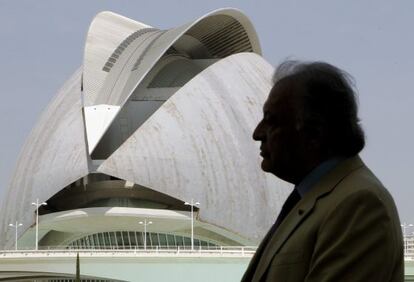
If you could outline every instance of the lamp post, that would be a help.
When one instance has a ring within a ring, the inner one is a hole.
[[[153,224],[152,223],[152,221],[148,221],[147,223],[147,219],[144,219],[144,222],[142,221],[139,222],[139,224],[144,225],[144,250],[146,250],[146,241],[147,225]]]
[[[413,227],[414,225],[412,224],[408,224],[404,223],[402,224],[401,225],[401,226],[403,230],[403,235],[405,239],[406,236],[406,229],[410,227]]]
[[[404,223],[402,224],[401,225],[401,226],[403,230],[403,235],[404,251],[404,255],[407,255],[408,251],[408,244],[406,234],[406,229],[414,226],[413,224],[408,224]]]
[[[35,249],[37,252],[38,248],[38,231],[39,219],[38,210],[40,206],[48,205],[44,202],[39,204],[39,200],[37,197],[36,202],[32,202],[32,205],[36,206],[36,234]]]
[[[22,223],[18,223],[18,221],[16,221],[15,224],[10,223],[9,225],[10,227],[14,227],[15,229],[15,250],[19,249],[17,247],[17,237],[18,239],[17,233],[18,227],[22,226],[23,225]]]
[[[194,206],[200,205],[199,201],[194,203],[193,199],[191,199],[191,202],[185,202],[184,205],[190,205],[191,207],[191,249],[193,252],[194,248],[194,215],[193,217],[194,210],[193,212]]]

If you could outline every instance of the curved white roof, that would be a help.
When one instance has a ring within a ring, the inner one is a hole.
[[[134,91],[160,59],[173,45],[182,39],[188,37],[202,45],[210,48],[211,52],[216,52],[216,56],[220,57],[243,51],[250,51],[261,55],[261,50],[257,35],[251,22],[240,10],[228,8],[214,11],[207,14],[190,23],[168,30],[159,30],[147,27],[139,28],[132,35],[125,37],[130,30],[124,30],[124,39],[121,44],[121,39],[119,35],[114,42],[111,33],[106,33],[101,45],[105,46],[105,41],[111,41],[110,48],[106,47],[105,52],[100,52],[98,60],[95,48],[99,51],[102,47],[87,43],[85,50],[85,65],[90,66],[84,74],[86,117],[87,136],[89,144],[89,152],[92,153],[98,143],[117,116],[120,110],[131,96]],[[91,25],[89,38],[94,38],[93,34],[102,32],[103,27],[114,25],[109,23],[99,24],[108,17],[116,19],[116,23],[125,21],[123,17],[111,14],[99,14]],[[87,85],[99,82],[99,92],[96,86],[93,92],[89,91]],[[107,62],[103,64],[104,54],[107,54]],[[112,43],[120,42],[117,48]],[[108,54],[111,47],[112,55]]]
[[[96,170],[90,156],[91,150],[99,141],[119,112],[131,102],[131,96],[143,80],[167,51],[182,50],[200,60],[204,70],[198,73],[182,86],[173,88],[170,96],[160,102],[150,117],[142,120],[115,152],[111,151],[109,157],[98,167],[97,171],[141,185],[184,201],[194,199],[200,202],[199,220],[253,241],[259,240],[274,220],[281,204],[289,192],[289,185],[260,171],[260,161],[257,144],[251,139],[252,130],[261,117],[261,107],[270,89],[273,68],[259,55],[261,51],[257,36],[251,23],[240,11],[232,9],[222,9],[210,13],[193,22],[171,30],[161,31],[109,12],[100,13],[92,23],[87,37],[83,70],[78,70],[63,87],[42,115],[23,148],[3,206],[0,230],[0,245],[12,245],[13,231],[6,226],[17,219],[25,225],[18,233],[25,232],[34,222],[34,209],[29,209],[31,202],[37,198],[41,201],[47,200],[72,183]]]
[[[188,201],[193,198],[201,203],[199,214],[200,220],[225,228],[253,240],[261,237],[274,220],[280,206],[289,191],[289,185],[265,174],[260,169],[260,159],[258,146],[251,138],[251,133],[261,117],[261,108],[270,89],[273,69],[264,59],[254,53],[240,53],[226,58],[214,64],[196,76],[169,99],[114,153],[98,168],[100,172],[118,177],[148,187],[176,198]]]
[[[261,50],[257,35],[252,24],[244,14],[235,9],[220,9],[207,14],[192,22],[179,27],[164,31],[158,30],[149,30],[139,35],[126,46],[124,51],[119,56],[111,68],[109,74],[103,70],[104,65],[101,57],[99,61],[94,57],[89,57],[96,53],[93,51],[88,52],[89,49],[95,50],[91,44],[86,44],[90,47],[85,50],[85,66],[89,61],[93,61],[94,73],[100,73],[107,78],[99,92],[92,97],[88,97],[88,90],[85,86],[85,105],[88,106],[104,104],[107,105],[122,106],[144,77],[168,49],[185,34],[198,27],[198,33],[208,35],[208,30],[212,28],[211,26],[200,27],[206,22],[212,26],[216,21],[207,21],[210,18],[217,16],[226,16],[231,18],[242,26],[248,37],[252,51],[261,54]],[[95,77],[89,77],[85,72],[84,82],[86,87],[87,81],[95,79]],[[97,32],[96,24],[93,23],[89,32]],[[98,15],[95,21],[100,22],[102,17]],[[223,21],[217,21],[218,25],[223,25]],[[117,37],[116,41],[120,42],[121,37]],[[112,44],[112,51],[117,47]],[[112,36],[111,33],[106,33],[108,37]],[[111,13],[111,17],[116,14]],[[109,51],[105,53],[109,56]]]
[[[8,224],[17,220],[23,223],[23,231],[33,224],[34,214],[34,208],[31,204],[37,197],[41,201],[45,201],[58,191],[71,183],[88,174],[87,152],[85,140],[80,87],[82,69],[79,69],[64,85],[42,114],[23,146],[6,195],[1,214],[0,235],[0,245],[14,237],[12,228],[8,228]]]
[[[87,34],[84,52],[83,73],[83,87],[86,105],[93,104],[99,92],[108,73],[102,70],[103,66],[119,44],[135,31],[151,27],[147,25],[133,20],[109,11],[105,11],[96,15],[91,24]]]

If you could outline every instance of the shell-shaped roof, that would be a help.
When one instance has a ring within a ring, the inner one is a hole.
[[[287,184],[263,173],[260,169],[259,149],[250,136],[261,117],[261,108],[270,89],[273,69],[264,59],[254,53],[242,53],[227,57],[214,64],[199,74],[179,90],[168,100],[113,154],[99,167],[98,171],[142,185],[183,200],[195,199],[201,203],[199,214],[200,220],[228,229],[252,240],[259,238],[274,220],[281,203],[290,189]],[[261,220],[257,221],[257,215]]]
[[[237,52],[250,51],[260,54],[261,50],[256,32],[249,19],[242,13],[235,9],[220,9],[207,14],[192,22],[179,27],[166,30],[160,30],[137,24],[136,30],[132,30],[134,25],[130,23],[129,27],[123,29],[122,40],[120,34],[112,32],[100,33],[102,43],[111,42],[111,46],[106,46],[104,53],[101,46],[94,46],[94,40],[88,40],[85,50],[85,72],[84,76],[85,92],[85,105],[90,106],[103,104],[117,106],[122,106],[141,81],[166,51],[176,42],[185,35],[190,36],[205,45],[210,51],[212,56],[223,57]],[[98,33],[102,28],[114,24],[101,24],[109,15],[99,14],[91,26],[88,38],[94,38],[93,34]],[[101,85],[101,80],[96,77],[105,77],[105,81],[97,93],[97,87],[92,88],[89,86],[98,81]],[[118,18],[111,12],[110,16],[123,23],[123,18]],[[106,53],[106,63],[102,62]],[[114,42],[119,42],[119,46],[115,46]],[[99,60],[96,53],[99,50]],[[112,49],[111,56],[108,51]]]
[[[6,241],[13,237],[13,230],[8,228],[8,224],[17,220],[23,223],[23,230],[27,229],[33,222],[35,208],[30,205],[37,197],[41,201],[45,201],[55,193],[71,183],[88,174],[87,151],[85,141],[85,131],[82,113],[81,92],[80,88],[82,71],[80,68],[64,85],[42,114],[40,118],[28,137],[22,149],[4,201],[1,216],[2,221],[0,225],[0,246]]]
[[[90,26],[87,34],[84,52],[83,73],[83,89],[85,94],[85,104],[93,104],[97,97],[105,79],[108,74],[109,73],[102,70],[116,48],[132,34],[139,30],[146,29],[151,27],[145,24],[133,20],[109,11],[104,11],[95,16]]]
[[[251,23],[244,14],[234,9],[220,9],[180,27],[162,31],[110,12],[99,13],[93,21],[87,35],[83,67],[70,78],[44,112],[24,145],[9,187],[2,213],[0,244],[13,243],[11,231],[7,224],[17,219],[24,224],[23,232],[34,223],[34,209],[28,208],[33,200],[45,201],[72,183],[96,170],[91,159],[93,148],[106,148],[105,135],[110,140],[116,139],[118,133],[124,134],[103,159],[95,158],[102,163],[96,171],[147,187],[182,201],[193,199],[201,202],[198,219],[253,241],[259,240],[274,219],[289,190],[289,184],[261,172],[258,146],[251,138],[252,130],[261,117],[261,108],[270,89],[273,69],[262,57],[257,36]],[[170,86],[175,68],[188,71]],[[132,123],[131,132],[122,131]]]

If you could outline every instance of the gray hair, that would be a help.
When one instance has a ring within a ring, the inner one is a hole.
[[[365,138],[364,133],[359,123],[359,119],[357,115],[358,108],[354,80],[348,73],[330,64],[323,62],[304,62],[293,60],[286,60],[277,67],[273,77],[274,86],[280,83],[291,83],[295,86],[293,95],[298,95],[301,102],[301,109],[298,109],[298,114],[302,123],[300,127],[311,137],[317,139],[327,154],[333,154],[347,157],[355,155],[361,151],[365,145]]]

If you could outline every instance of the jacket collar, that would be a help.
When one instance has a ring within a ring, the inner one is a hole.
[[[297,185],[296,185],[294,189],[296,189],[302,198],[306,195],[305,194],[309,192],[323,177],[323,176],[327,174],[333,169],[340,163],[345,159],[340,157],[335,157],[324,161],[315,168]]]
[[[295,230],[308,216],[313,210],[313,208],[318,199],[332,191],[337,185],[340,182],[353,171],[365,165],[359,157],[359,156],[355,156],[345,160],[337,165],[337,166],[320,179],[320,180],[298,203],[289,213],[281,224],[271,238],[260,259],[260,261],[253,277],[253,281],[259,281],[267,269],[274,256],[278,253],[283,245]]]

